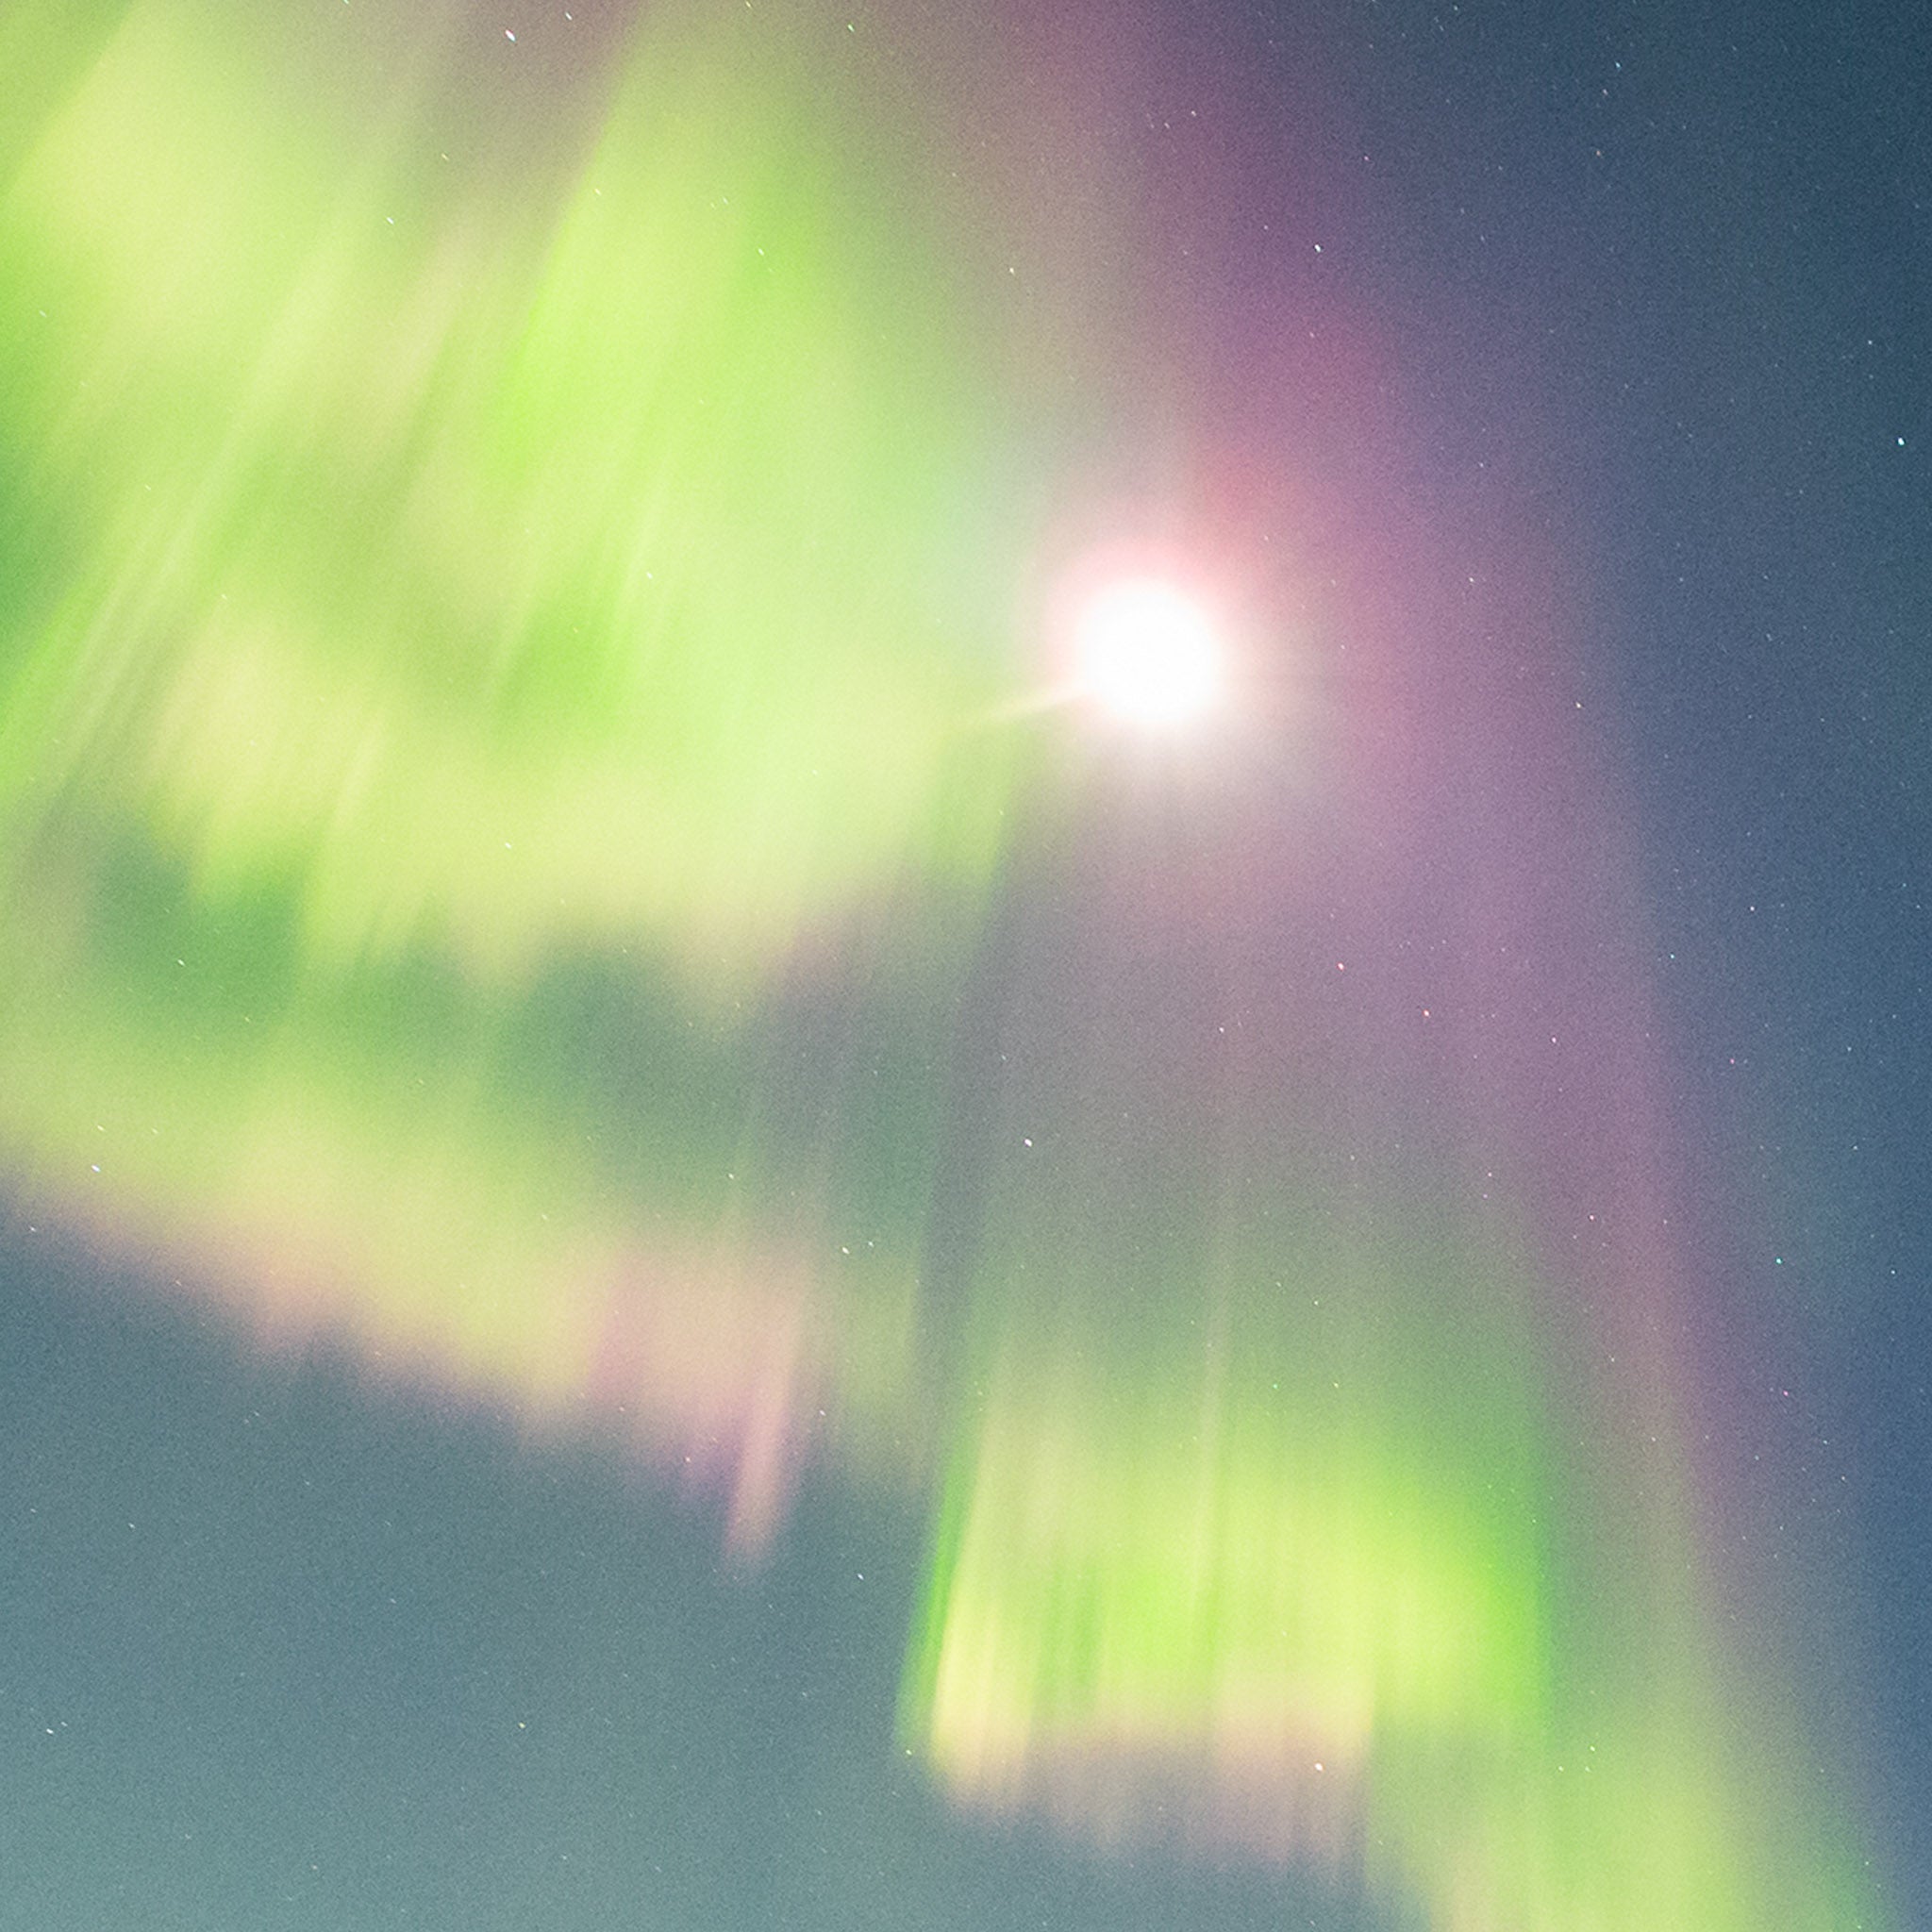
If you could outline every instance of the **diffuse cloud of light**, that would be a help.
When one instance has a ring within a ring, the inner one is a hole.
[[[989,865],[1000,784],[997,758],[955,758],[958,721],[998,691],[998,595],[974,596],[955,547],[991,521],[965,492],[989,481],[994,459],[943,339],[950,300],[938,264],[898,245],[828,159],[841,136],[831,101],[813,119],[790,93],[641,58],[611,109],[611,129],[538,242],[460,202],[429,218],[416,154],[335,183],[353,117],[278,118],[224,68],[180,9],[140,8],[26,158],[8,193],[9,282],[23,291],[8,408],[42,535],[69,562],[8,724],[9,770],[73,791],[187,862],[208,892],[297,880],[308,956],[345,963],[440,943],[489,981],[558,946],[653,933],[708,984],[759,971],[809,926],[919,871],[969,883]]]
[[[0,892],[0,1143],[16,1197],[222,1294],[270,1337],[341,1336],[374,1366],[508,1403],[537,1427],[614,1416],[663,1467],[724,1490],[741,1546],[769,1540],[804,1457],[935,1484],[933,1561],[906,1673],[904,1736],[962,1804],[1357,1870],[1446,1929],[1878,1927],[1841,1831],[1814,1801],[1782,1715],[1747,1712],[1702,1582],[1681,1403],[1656,1346],[1657,1249],[1644,1238],[1564,1274],[1589,1200],[1623,1229],[1662,1211],[1574,1122],[1645,1131],[1578,1015],[1629,1008],[1519,974],[1538,934],[1510,894],[1564,872],[1557,833],[1466,824],[1468,793],[1409,746],[1374,675],[1326,693],[1359,756],[1284,861],[1264,803],[1244,795],[1176,894],[1168,854],[1108,860],[1108,796],[1058,803],[998,718],[1029,675],[1015,620],[1056,455],[1033,356],[1058,342],[1074,420],[1119,375],[1078,363],[1080,290],[1045,324],[988,277],[1025,225],[924,101],[938,74],[998,93],[1001,56],[826,15],[642,27],[606,78],[525,87],[544,42],[360,4],[324,30],[143,0],[82,42],[57,8],[18,8],[0,36],[26,105],[1,129]],[[973,1309],[934,1373],[919,1280],[948,1160],[955,1013],[976,974],[1028,1072],[997,1089]],[[993,919],[1029,815],[1108,889],[1061,912],[1070,936],[1006,979]],[[1476,695],[1418,716],[1469,741],[1468,771],[1561,758],[1539,724]],[[1166,999],[1143,975],[1177,931],[1233,992]],[[1543,932],[1557,980],[1594,942],[1587,918]],[[568,167],[537,136],[578,119],[602,130]],[[1420,879],[1457,876],[1457,917],[1432,926]],[[1374,976],[1404,930],[1444,956]],[[1577,1366],[1608,1336],[1637,1340],[1618,1375]],[[1271,895],[1214,891],[1258,849]],[[1209,1025],[1274,1043],[1204,1059]],[[989,196],[966,242],[946,220]]]

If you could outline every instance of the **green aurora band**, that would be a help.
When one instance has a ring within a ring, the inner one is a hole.
[[[1072,370],[1057,414],[1037,364],[1081,332],[1016,317],[996,177],[958,181],[958,122],[931,98],[999,93],[1000,52],[886,8],[858,31],[811,7],[662,18],[575,67],[548,39],[358,2],[340,17],[180,0],[72,11],[29,0],[0,22],[0,65],[20,77],[0,142],[0,1155],[15,1202],[213,1295],[278,1346],[341,1339],[373,1369],[506,1405],[533,1428],[619,1426],[658,1465],[724,1491],[738,1548],[764,1546],[805,1462],[933,1499],[932,1566],[905,1674],[903,1738],[963,1805],[1044,1810],[1108,1842],[1153,1837],[1335,1866],[1444,1932],[1881,1932],[1850,1833],[1810,1785],[1794,1723],[1717,1626],[1670,1388],[1644,1422],[1571,1418],[1531,1204],[1469,1215],[1424,1142],[1351,1180],[1312,1118],[1158,1077],[1128,1016],[1014,1051],[1068,1077],[999,1089],[964,1310],[936,1310],[926,1279],[936,1205],[959,1149],[948,1071],[1028,816],[1079,846],[1081,811],[1041,774],[1065,746],[1010,711],[1034,678],[1022,605],[1064,464],[1127,377]],[[1122,211],[1100,200],[1068,285],[1107,257]]]

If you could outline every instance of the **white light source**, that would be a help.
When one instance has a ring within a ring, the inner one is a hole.
[[[1213,706],[1221,691],[1221,660],[1212,628],[1203,608],[1174,585],[1156,577],[1122,579],[1096,591],[1079,613],[1074,641],[1079,686],[1119,718],[1147,729],[1172,729],[1193,722]]]

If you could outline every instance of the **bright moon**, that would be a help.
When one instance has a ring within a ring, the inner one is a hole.
[[[1191,724],[1212,707],[1221,692],[1220,656],[1211,625],[1202,608],[1173,585],[1155,578],[1123,580],[1099,591],[1085,607],[1075,627],[1074,648],[1080,686],[1108,710],[1130,723],[1146,728],[1164,729]]]

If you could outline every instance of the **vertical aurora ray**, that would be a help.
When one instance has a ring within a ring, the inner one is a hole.
[[[885,8],[859,27],[811,7],[654,15],[576,57],[555,21],[513,40],[464,15],[360,5],[338,19],[142,0],[81,42],[54,8],[12,12],[0,47],[31,79],[0,146],[0,1149],[16,1199],[221,1294],[270,1337],[341,1336],[375,1368],[508,1404],[541,1428],[614,1418],[662,1468],[724,1490],[741,1547],[767,1541],[805,1459],[933,1491],[933,1560],[905,1673],[903,1740],[965,1806],[1045,1811],[1093,1836],[1327,1864],[1453,1932],[1715,1932],[1882,1924],[1748,1638],[1726,1632],[1696,1460],[1686,1266],[1614,821],[1568,690],[1563,598],[1522,528],[1430,498],[1366,328],[1329,287],[1217,284],[1212,213],[1241,199],[1238,159],[1196,156],[1173,190],[1120,119],[1147,21],[1103,33],[1080,8],[980,33]],[[1029,699],[1043,672],[1033,610],[1124,502],[1159,541],[1223,572],[1250,709],[1163,758]],[[1184,275],[1154,242],[1165,221],[1191,238]]]
[[[290,122],[219,66],[178,8],[140,8],[27,158],[8,193],[10,278],[42,305],[23,324],[9,393],[45,544],[74,558],[67,594],[48,623],[9,728],[9,771],[83,793],[94,817],[129,820],[218,891],[298,873],[305,944],[315,958],[350,961],[441,944],[486,980],[555,945],[669,933],[702,983],[756,974],[806,926],[919,866],[969,879],[985,867],[991,816],[984,757],[957,793],[944,786],[955,734],[1000,676],[986,648],[1000,605],[974,608],[951,546],[988,524],[990,450],[966,411],[968,375],[945,350],[947,297],[841,170],[837,94],[802,73],[741,77],[698,48],[678,63],[647,40],[582,176],[534,237],[420,173],[444,159],[347,110]],[[341,152],[359,139],[403,151],[341,177]],[[873,342],[864,317],[882,308],[923,325]],[[232,153],[227,126],[276,129],[259,153]],[[117,449],[111,478],[86,452]]]
[[[1642,1335],[1670,1313],[1635,1268],[1669,1262],[1657,1245],[1603,1236],[1582,1272],[1635,1304],[1603,1315],[1566,1304],[1580,1272],[1533,1226],[1534,1149],[1457,1074],[1467,1042],[1422,1037],[1477,989],[1452,990],[1469,929],[1440,947],[1379,944],[1375,884],[1357,877],[1336,946],[1284,939],[1277,904],[1223,924],[1211,941],[1222,996],[1190,1000],[1202,970],[1191,908],[1148,914],[1149,884],[1115,855],[1073,910],[1026,916],[998,1058],[1012,1069],[986,1257],[988,1313],[942,1500],[901,1719],[949,1790],[995,1815],[1039,1807],[1091,1840],[1320,1861],[1445,1928],[1878,1923],[1848,1834],[1820,1820],[1791,1776],[1790,1738],[1766,1730],[1749,1668],[1716,1643],[1683,1442],[1665,1418]],[[1477,1008],[1496,1045],[1522,1024],[1521,992],[1491,983]],[[1636,1208],[1600,1174],[1577,1215],[1587,1227]],[[1588,1137],[1541,1089],[1543,1129]],[[1083,894],[1059,873],[1048,896],[1064,907]]]
[[[1695,1203],[1677,1185],[1626,846],[1565,653],[1567,585],[1540,529],[1499,491],[1444,491],[1388,413],[1391,376],[1323,345],[1349,331],[1306,287],[1272,291],[1287,345],[1217,365],[1216,344],[1252,339],[1195,284],[1179,298],[1195,358],[1166,392],[1193,431],[1173,470],[1164,542],[1245,558],[1248,707],[1166,759],[1102,752],[1037,789],[982,959],[989,1200],[965,1377],[901,1720],[948,1790],[994,1814],[1043,1808],[1103,1843],[1156,1840],[1324,1861],[1444,1928],[1826,1925],[1883,1924],[1855,1831],[1807,1761],[1792,1711],[1764,1691],[1780,1639],[1749,1622],[1712,1554],[1724,1524],[1700,1478]],[[1199,201],[1227,206],[1226,175],[1204,170]]]
[[[992,857],[1008,746],[979,723],[1006,681],[996,558],[1024,493],[1024,450],[990,434],[961,344],[971,313],[927,235],[872,190],[893,139],[824,35],[663,20],[606,67],[487,42],[464,13],[367,8],[332,24],[150,2],[77,53],[53,13],[26,21],[24,63],[58,75],[0,203],[8,547],[0,845],[11,924],[2,1130],[19,1189],[107,1239],[169,1242],[181,1268],[226,1280],[273,1330],[343,1329],[371,1358],[495,1391],[537,1416],[593,1393],[679,1460],[777,1456],[795,1416],[817,1413],[833,1338],[890,1407],[915,1262],[898,1173],[827,1175],[822,1124],[784,1100],[785,1013],[812,1008],[813,951],[841,957],[891,918],[911,933],[861,998],[930,1004],[949,971],[938,934],[969,910]],[[574,169],[555,164],[558,74],[603,130]],[[835,1273],[877,1311],[875,1349],[836,1303]],[[746,1518],[771,1524],[771,1468]],[[880,1141],[856,1106],[838,1131]]]

